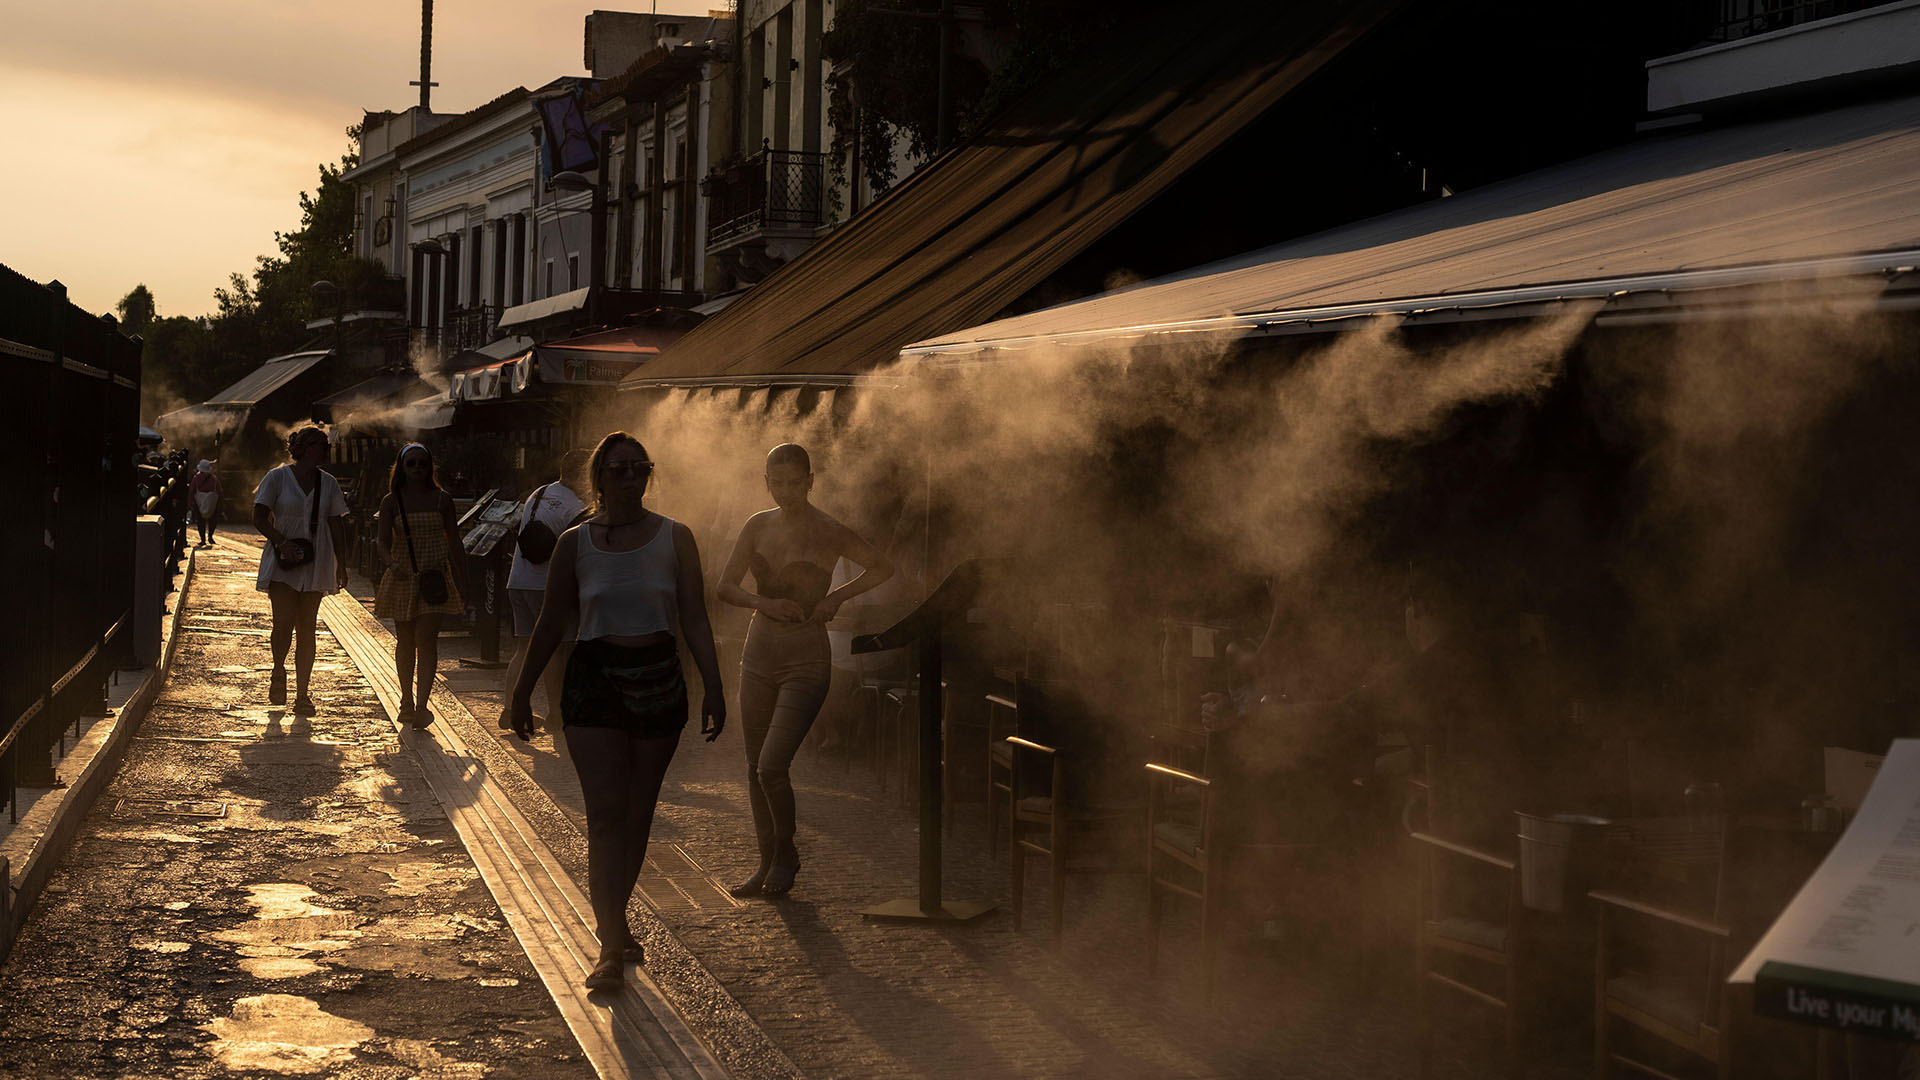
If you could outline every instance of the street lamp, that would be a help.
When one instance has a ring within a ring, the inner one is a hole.
[[[598,309],[602,269],[605,258],[605,200],[600,184],[577,171],[569,170],[556,173],[549,182],[554,189],[570,191],[587,191],[590,196],[590,263],[588,279],[588,322],[594,324],[599,322]]]

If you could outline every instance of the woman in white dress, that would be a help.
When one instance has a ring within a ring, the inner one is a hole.
[[[275,705],[286,704],[286,657],[290,644],[294,645],[296,684],[295,714],[311,716],[315,710],[307,691],[314,659],[317,610],[323,597],[346,586],[346,561],[336,555],[346,547],[345,517],[349,508],[337,481],[320,467],[328,459],[329,443],[325,430],[310,425],[291,432],[287,441],[292,462],[269,471],[261,480],[254,498],[253,523],[268,542],[261,556],[256,588],[268,594],[272,612],[271,644],[274,661],[268,700]]]

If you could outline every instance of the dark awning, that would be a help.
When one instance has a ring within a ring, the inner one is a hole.
[[[540,344],[534,350],[538,380],[550,384],[614,385],[653,359],[665,348],[685,335],[682,329],[659,326],[632,326]]]
[[[229,406],[252,407],[291,382],[330,354],[328,350],[320,350],[290,354],[269,360],[240,380],[229,386],[204,402],[207,406]]]
[[[318,350],[284,355],[270,360],[200,404],[172,411],[157,418],[154,425],[173,440],[226,436],[244,425],[252,408],[291,383],[331,354],[330,350]]]
[[[1850,278],[1873,290],[1915,288],[1911,271],[1920,261],[1920,96],[1753,124],[1658,136],[1613,151],[1112,293],[928,338],[904,350],[909,355],[951,354],[1176,334],[1288,332],[1386,312],[1427,317],[1499,309],[1515,312],[1563,301],[1604,302],[1613,310],[1721,302],[1752,288],[1799,282],[1831,290]]]
[[[1120,34],[1017,104],[988,130],[956,146],[690,333],[627,381],[629,387],[664,379],[864,372],[892,360],[903,345],[990,318],[1102,237],[1361,36],[1393,5],[1385,0],[1311,2],[1249,6],[1245,18],[1158,18],[1151,48],[1134,34]]]

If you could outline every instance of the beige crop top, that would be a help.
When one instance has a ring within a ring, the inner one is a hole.
[[[674,521],[663,516],[654,537],[637,550],[610,553],[596,546],[591,525],[580,525],[576,556],[580,621],[578,638],[583,641],[612,636],[636,637],[662,631],[675,632],[677,616],[677,554],[673,539]]]

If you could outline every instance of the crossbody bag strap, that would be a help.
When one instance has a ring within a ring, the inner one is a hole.
[[[415,576],[418,577],[419,571],[417,560],[411,538],[410,526],[408,522],[402,494],[397,489],[394,493],[399,510],[399,516],[402,529],[409,555],[409,562]]]
[[[315,544],[317,552],[319,519],[319,503],[327,474],[322,470],[317,470],[315,488],[312,494],[312,502],[310,511],[309,532],[309,541]]]

